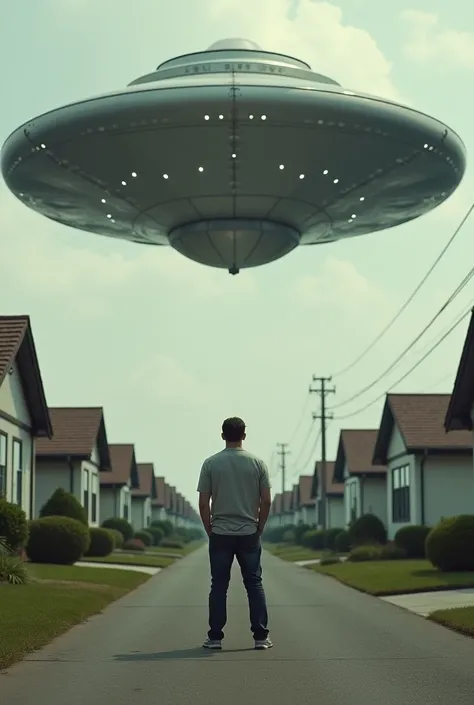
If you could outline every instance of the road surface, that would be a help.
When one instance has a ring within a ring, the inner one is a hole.
[[[472,705],[474,701],[474,642],[397,607],[348,589],[337,582],[264,554],[264,574],[271,619],[271,634],[276,646],[267,652],[255,652],[249,631],[245,594],[236,570],[229,596],[229,623],[223,652],[208,652],[199,648],[206,633],[208,574],[205,547],[152,578],[138,590],[107,609],[105,613],[76,628],[0,676],[0,702],[16,705],[241,705],[248,702],[257,705],[444,705]]]

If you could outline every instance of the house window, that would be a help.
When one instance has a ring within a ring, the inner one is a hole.
[[[23,481],[22,444],[20,440],[14,438],[13,443],[13,470],[16,483],[16,503],[20,506],[22,506],[23,496]]]
[[[91,478],[92,484],[91,493],[92,491],[91,498],[91,521],[96,524],[97,520],[97,492],[98,480],[97,475],[93,474]]]
[[[89,519],[89,472],[86,468],[83,471],[83,505],[86,511],[87,519]]]
[[[124,519],[128,520],[129,516],[128,506],[128,502],[126,500],[123,507],[123,515]]]
[[[410,522],[410,464],[392,469],[392,519],[394,523]]]
[[[7,461],[7,446],[8,438],[5,434],[0,432],[0,498],[6,498],[7,468],[6,469]]]

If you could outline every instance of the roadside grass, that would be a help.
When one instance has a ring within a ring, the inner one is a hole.
[[[0,669],[4,669],[23,658],[27,654],[44,646],[73,626],[100,612],[109,604],[147,581],[151,577],[143,573],[120,570],[36,564],[28,564],[28,569],[32,582],[25,585],[0,584]]]
[[[450,629],[461,633],[466,636],[474,637],[474,606],[468,606],[457,608],[439,610],[429,615],[428,619]]]
[[[81,560],[85,562],[104,563],[122,565],[165,568],[172,564],[177,560],[180,560],[180,557],[173,557],[165,555],[136,552],[132,554],[118,552],[114,552],[104,557],[85,557]]]
[[[281,544],[264,543],[265,550],[282,559],[292,562],[316,559],[320,559],[323,553],[322,551],[315,551],[298,545],[281,543]]]
[[[184,556],[189,554],[204,544],[206,540],[202,539],[200,540],[192,541],[185,545],[181,548],[161,547],[162,546],[147,547],[147,552],[149,551],[155,553],[163,554],[171,556]]]
[[[387,561],[371,561],[356,563],[347,562],[339,564],[326,566],[316,565],[306,566],[310,570],[336,578],[340,582],[359,590],[377,596],[383,596],[474,587],[474,572],[443,573],[434,568],[428,560],[389,560]]]

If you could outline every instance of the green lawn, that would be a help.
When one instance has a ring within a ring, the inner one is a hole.
[[[83,557],[85,562],[107,563],[148,567],[165,568],[174,563],[176,561],[181,559],[159,554],[152,555],[139,552],[129,553],[115,552],[105,557]]]
[[[170,556],[183,556],[187,555],[195,550],[201,546],[205,543],[204,539],[201,540],[193,541],[187,544],[183,548],[167,547],[147,547],[146,551],[162,554],[166,554]]]
[[[313,565],[307,567],[316,572],[331,576],[349,586],[370,594],[380,596],[471,587],[474,587],[474,572],[444,573],[437,570],[426,560],[391,560],[383,561],[352,563],[348,562],[341,564],[325,566]]]
[[[19,586],[0,583],[0,669],[4,669],[30,652],[39,649],[73,626],[100,612],[111,602],[121,597],[148,580],[150,576],[143,573],[120,570],[63,566],[28,564],[28,571],[33,581],[29,584]]]
[[[290,544],[280,544],[264,543],[265,550],[282,559],[292,562],[316,559],[321,558],[322,552],[318,552],[301,546]]]
[[[436,611],[429,616],[429,619],[455,631],[457,631],[467,636],[474,637],[474,607],[470,606],[466,607],[463,607]]]

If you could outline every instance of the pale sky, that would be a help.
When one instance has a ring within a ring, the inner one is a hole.
[[[26,209],[0,185],[0,297],[2,314],[30,314],[49,406],[103,405],[109,442],[135,442],[138,461],[155,463],[155,469],[195,504],[197,476],[204,457],[220,449],[220,424],[225,416],[240,415],[248,422],[248,448],[273,465],[272,453],[277,442],[290,440],[307,400],[307,411],[292,444],[287,489],[300,474],[311,473],[320,449],[311,455],[312,441],[304,445],[319,400],[306,394],[313,374],[329,375],[348,365],[382,328],[418,282],[462,218],[473,199],[474,176],[469,168],[462,185],[445,205],[409,225],[344,242],[301,249],[266,267],[243,271],[237,276],[190,262],[172,250],[123,243],[59,226]],[[23,122],[51,108],[122,87],[172,56],[203,49],[221,38],[242,36],[269,50],[290,54],[309,62],[314,70],[338,80],[344,87],[399,99],[444,121],[461,135],[469,151],[474,145],[473,109],[474,43],[474,6],[466,0],[393,0],[343,0],[333,3],[304,0],[157,0],[37,0],[20,3],[0,0],[2,87],[0,141]],[[379,345],[347,374],[334,378],[338,393],[328,403],[341,403],[380,374],[424,326],[471,267],[474,215],[417,298]],[[468,319],[395,392],[451,392]],[[356,400],[338,409],[337,414],[354,412],[391,387],[474,298],[472,283],[393,372]],[[383,406],[381,400],[363,413],[332,422],[328,431],[328,458],[333,459],[340,428],[377,427]],[[280,479],[274,476],[275,491],[281,491]]]

